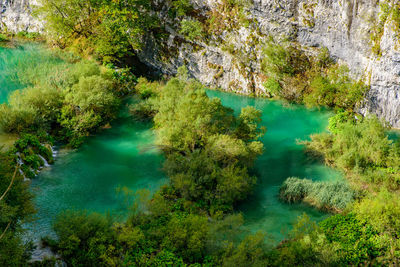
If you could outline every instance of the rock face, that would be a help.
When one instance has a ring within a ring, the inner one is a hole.
[[[36,19],[31,16],[32,10],[32,6],[37,5],[37,0],[0,0],[0,30],[6,30],[12,32],[19,32],[23,31],[30,32],[38,32],[42,31],[43,24]]]
[[[253,21],[250,26],[242,27],[234,31],[225,31],[219,36],[213,36],[209,42],[205,43],[197,41],[195,46],[189,42],[180,42],[182,36],[175,32],[172,27],[166,27],[170,34],[167,44],[170,50],[176,51],[172,57],[159,58],[154,54],[155,42],[150,36],[141,57],[144,62],[166,73],[174,73],[177,67],[185,63],[193,76],[207,85],[220,88],[226,90],[249,94],[264,94],[263,82],[265,78],[261,71],[261,67],[263,42],[272,36],[276,39],[287,39],[302,45],[310,52],[315,47],[327,47],[333,57],[349,66],[354,78],[362,78],[371,88],[359,112],[363,114],[374,113],[387,121],[395,127],[400,127],[400,33],[395,31],[392,20],[388,20],[384,23],[382,36],[378,42],[380,47],[380,56],[372,52],[371,33],[380,20],[380,0],[253,0],[247,9],[249,18]],[[204,14],[216,8],[221,1],[209,0],[192,0],[193,5]]]
[[[151,35],[146,37],[144,48],[139,57],[145,63],[167,74],[174,74],[179,66],[184,64],[189,68],[190,74],[208,86],[248,94],[264,94],[263,82],[266,78],[261,71],[263,43],[271,36],[278,40],[286,39],[304,46],[311,54],[316,47],[327,47],[334,58],[341,62],[348,64],[354,77],[363,79],[371,88],[360,110],[362,114],[374,113],[391,123],[395,127],[400,127],[400,34],[391,19],[384,21],[377,43],[379,48],[379,57],[372,49],[371,34],[380,22],[380,2],[397,3],[399,0],[248,0],[249,4],[245,9],[247,18],[252,22],[245,25],[230,25],[236,28],[212,34],[207,41],[198,40],[188,41],[176,31],[179,21],[168,18],[168,8],[163,0],[152,0],[160,7],[160,16],[170,37],[162,42]],[[33,0],[8,0],[8,9],[2,13],[1,20],[10,30],[31,29],[40,29],[40,25],[29,17],[29,4],[33,4]],[[196,10],[198,18],[205,17],[212,11],[217,9],[223,0],[191,0]]]

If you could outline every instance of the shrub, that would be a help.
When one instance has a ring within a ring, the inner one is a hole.
[[[185,19],[181,21],[181,26],[180,33],[184,35],[188,40],[193,41],[202,37],[203,36],[203,32],[202,25],[198,20],[190,19],[191,20]]]
[[[5,35],[0,33],[0,42],[3,42],[8,41],[8,37]]]
[[[307,55],[298,46],[288,43],[279,44],[272,39],[267,42],[263,51],[264,55],[262,62],[262,69],[268,78],[264,86],[267,92],[272,96],[276,96],[284,98],[288,100],[303,103],[310,107],[317,106],[326,106],[350,110],[354,110],[358,104],[362,101],[368,88],[360,81],[355,81],[349,77],[349,70],[347,67],[334,64],[326,48],[322,48],[317,56],[312,57]]]
[[[264,83],[264,87],[269,94],[273,96],[279,96],[281,92],[282,88],[280,84],[276,79],[272,78],[268,78],[268,80]]]
[[[348,172],[353,175],[354,181],[358,183],[365,182],[372,184],[383,185],[392,189],[397,189],[400,185],[400,172],[398,166],[400,160],[396,145],[393,141],[388,139],[384,125],[376,117],[372,116],[363,119],[356,122],[353,120],[342,122],[340,117],[335,122],[333,134],[320,134],[311,136],[311,141],[305,143],[309,151],[322,155],[327,163],[338,167]]]
[[[379,255],[386,245],[379,242],[379,233],[372,228],[371,225],[360,222],[356,217],[354,213],[350,213],[348,214],[339,214],[331,217],[323,221],[319,224],[325,235],[328,241],[333,243],[339,247],[341,264],[350,265],[362,265],[368,262],[370,262]]]
[[[112,262],[112,255],[114,248],[115,237],[111,230],[112,221],[108,218],[96,213],[89,214],[83,211],[79,212],[67,211],[58,215],[58,216],[54,224],[54,230],[59,238],[59,242],[53,242],[56,250],[61,255],[68,265],[75,266],[109,266]]]
[[[175,15],[179,17],[185,16],[186,15],[190,12],[193,11],[193,7],[189,0],[173,0],[172,3],[173,9],[170,10],[175,12],[175,14],[171,14],[171,15]]]

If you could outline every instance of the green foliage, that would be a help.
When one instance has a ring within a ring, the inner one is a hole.
[[[41,157],[43,157],[47,162],[52,163],[53,161],[52,150],[48,147],[51,145],[42,145],[41,141],[47,141],[48,137],[43,137],[42,140],[35,136],[30,134],[24,134],[15,143],[12,152],[18,156],[22,165],[20,167],[25,176],[29,178],[34,178],[35,175],[37,175],[37,170],[41,167],[43,167],[45,163]]]
[[[28,56],[21,56],[19,61],[8,60],[6,72],[17,82],[31,86],[22,90],[14,92],[9,98],[9,103],[0,105],[0,127],[4,132],[20,134],[25,133],[37,134],[44,131],[60,140],[69,143],[73,146],[77,146],[82,143],[84,137],[94,132],[114,118],[120,103],[117,96],[125,94],[115,88],[121,83],[127,81],[122,77],[127,76],[110,69],[104,70],[95,62],[70,58],[72,62],[67,62],[60,58],[68,56],[62,53],[57,54],[46,50],[28,46],[24,49],[30,49],[29,53],[25,52]]]
[[[21,224],[34,213],[34,209],[32,201],[33,196],[29,189],[28,185],[24,181],[18,170],[16,171],[15,156],[10,153],[6,153],[0,152],[0,238],[0,266],[24,266],[29,258],[29,244],[25,244],[21,238]],[[8,192],[6,188],[10,188]]]
[[[26,244],[22,241],[21,237],[14,233],[7,233],[0,241],[0,266],[27,266],[28,262],[30,258],[30,245]],[[3,229],[0,230],[1,232]]]
[[[270,265],[268,257],[268,250],[266,246],[265,237],[262,233],[258,233],[256,234],[247,236],[240,244],[235,247],[232,243],[228,243],[221,257],[221,266],[237,266],[241,267],[250,266],[266,266]]]
[[[188,264],[194,266],[211,266],[225,264],[238,260],[242,265],[249,260],[256,263],[262,263],[266,257],[266,253],[262,251],[265,239],[258,237],[248,237],[242,244],[237,243],[243,218],[239,215],[228,214],[233,210],[233,205],[247,196],[255,183],[255,177],[251,176],[248,171],[258,155],[262,153],[263,145],[258,140],[266,131],[259,126],[261,119],[261,112],[251,107],[244,108],[238,117],[234,117],[233,110],[223,107],[220,100],[208,98],[202,85],[196,81],[188,79],[187,69],[180,68],[177,76],[164,85],[140,78],[136,90],[142,101],[137,104],[146,103],[140,109],[150,109],[146,113],[154,118],[157,142],[165,152],[165,169],[170,178],[171,183],[164,186],[149,199],[146,194],[139,194],[133,205],[129,219],[124,223],[112,223],[104,217],[95,214],[79,213],[67,213],[60,215],[54,227],[59,240],[48,242],[71,266],[92,265],[98,259],[96,264],[100,266],[184,266]],[[88,81],[99,79],[99,75],[81,78],[67,93],[66,100],[76,106],[68,105],[63,107],[62,115],[77,110],[89,112],[97,109],[93,105],[98,102],[96,95],[90,95],[95,99],[88,102],[85,94]],[[80,122],[71,122],[71,126],[80,124],[84,119],[80,118]],[[94,85],[101,87],[102,82],[94,81]],[[98,97],[106,101],[106,96]]]
[[[202,23],[197,20],[192,19],[188,20],[189,19],[185,19],[181,21],[181,26],[180,33],[184,35],[188,40],[193,41],[202,37],[203,35]]]
[[[400,208],[399,204],[400,198],[397,194],[392,194],[384,190],[375,196],[371,196],[356,204],[354,210],[357,212],[356,217],[361,221],[365,223],[370,223],[375,229],[381,233],[389,234],[394,237],[398,238],[400,234],[400,222],[398,219],[400,215]]]
[[[280,79],[286,75],[293,76],[304,71],[305,69],[309,68],[309,61],[307,57],[296,47],[288,44],[281,45],[276,43],[271,39],[266,45],[263,51],[265,58],[263,59],[262,66],[264,72],[273,78]]]
[[[378,56],[381,56],[382,51],[381,50],[381,44],[382,38],[384,34],[385,27],[387,23],[392,23],[393,29],[397,36],[400,36],[400,11],[399,13],[400,4],[396,2],[391,2],[386,0],[379,3],[380,11],[378,21],[373,21],[374,25],[371,30],[370,38],[372,50],[372,52]]]
[[[354,114],[350,112],[341,110],[339,110],[335,115],[329,118],[329,122],[328,129],[330,132],[334,134],[338,134],[341,129],[340,130],[341,127],[345,122],[352,121],[352,116],[354,116]]]
[[[309,106],[325,106],[352,110],[361,102],[368,88],[360,81],[356,82],[349,77],[349,71],[347,67],[334,64],[330,57],[329,52],[326,48],[322,48],[317,56],[313,57],[308,56],[297,46],[287,43],[279,44],[271,39],[265,46],[264,51],[264,58],[262,62],[262,70],[268,76],[264,86],[270,96],[277,96],[292,101],[301,102]]]
[[[374,244],[380,248],[379,252],[377,252],[377,262],[382,265],[394,265],[398,264],[400,257],[400,243],[399,239],[400,233],[400,224],[398,219],[400,215],[399,201],[400,201],[398,194],[389,192],[385,190],[383,190],[376,195],[372,195],[364,199],[355,205],[354,210],[356,219],[361,223],[373,229],[373,232],[377,233],[374,238]]]
[[[313,182],[312,180],[295,178],[293,177],[285,180],[280,189],[280,197],[285,201],[292,203],[304,201],[320,209],[337,212],[343,210],[357,198],[357,192],[350,187],[345,181],[329,182]]]
[[[30,40],[35,40],[39,38],[40,37],[40,33],[36,32],[21,31],[16,34],[16,37],[25,39]]]
[[[302,217],[301,215],[290,234],[290,239],[286,242],[282,242],[272,254],[273,263],[272,266],[341,266],[338,257],[338,252],[334,245],[329,243],[326,237],[321,230],[305,213]]]
[[[59,90],[45,86],[35,86],[37,87],[32,87],[21,90],[14,91],[12,95],[9,98],[9,103],[0,105],[0,128],[4,131],[10,133],[32,132],[43,131],[47,131],[51,130],[51,127],[58,117],[59,111],[62,105],[63,97]]]
[[[223,0],[218,2],[215,7],[209,12],[208,17],[207,24],[209,33],[217,35],[221,34],[225,31],[231,31],[239,29],[241,27],[246,27],[250,24],[250,20],[247,18],[248,14],[246,10],[252,5],[252,2],[248,0]]]
[[[235,202],[244,199],[251,189],[256,179],[248,174],[247,168],[251,167],[257,155],[262,154],[263,146],[257,140],[266,130],[257,126],[261,120],[261,113],[253,108],[244,108],[239,117],[235,118],[231,109],[224,107],[219,99],[209,99],[200,83],[187,79],[186,69],[179,69],[180,79],[176,78],[170,80],[161,90],[152,84],[141,81],[137,87],[141,95],[154,96],[147,100],[150,109],[149,113],[155,113],[154,120],[157,133],[157,142],[166,153],[167,158],[164,167],[171,179],[172,184],[185,199],[199,202],[204,207],[208,207],[213,213],[219,210],[230,210]],[[139,109],[146,108],[142,104]]]
[[[193,11],[193,7],[189,0],[173,0],[172,3],[173,9],[170,10],[173,11],[174,11],[176,16],[181,17],[186,15],[190,12]]]
[[[374,230],[371,225],[365,224],[359,221],[353,213],[350,213],[345,215],[339,214],[329,218],[320,223],[321,228],[326,236],[327,240],[339,246],[339,253],[341,264],[350,265],[361,265],[371,261],[371,260],[379,255],[384,244],[379,242],[379,233]]]
[[[266,90],[270,95],[275,96],[279,96],[282,89],[281,85],[280,84],[276,79],[272,78],[268,78],[266,82],[263,85]]]
[[[335,65],[327,70],[326,74],[320,75],[316,75],[312,80],[310,86],[311,92],[306,96],[304,98],[305,103],[310,106],[324,106],[341,108],[345,109],[357,107],[355,106],[361,102],[365,95],[367,88],[362,82],[354,82],[348,75],[349,71],[347,67]]]
[[[115,239],[115,235],[111,228],[112,222],[107,218],[95,213],[89,214],[85,212],[77,212],[67,211],[60,214],[54,224],[54,229],[59,238],[58,242],[53,241],[55,244],[56,251],[59,252],[68,265],[75,266],[113,266],[117,265],[113,261],[112,253],[115,249],[114,245]]]
[[[8,37],[5,35],[0,33],[0,42],[4,42],[8,41]]]
[[[139,49],[142,45],[140,41],[147,28],[151,28],[155,20],[149,14],[150,1],[141,0],[134,0],[124,1],[120,0],[92,1],[86,1],[70,0],[66,1],[60,0],[45,0],[36,8],[35,13],[47,21],[46,25],[49,39],[61,47],[69,47],[78,52],[85,55],[94,54],[105,63],[116,61],[126,56],[131,55],[134,49]]]
[[[400,159],[396,145],[388,137],[386,133],[386,129],[376,117],[368,117],[357,122],[351,120],[343,122],[339,120],[336,121],[335,129],[332,134],[325,133],[311,136],[311,141],[306,143],[308,150],[316,154],[322,155],[327,163],[338,167],[348,172],[353,176],[353,180],[358,183],[365,182],[378,185],[383,185],[392,189],[398,189],[400,184],[399,179],[400,171],[398,167]]]
[[[100,76],[92,76],[90,77],[83,77],[75,84],[68,91],[65,96],[65,105],[61,110],[61,114],[58,121],[65,131],[65,136],[71,139],[74,146],[79,145],[83,138],[96,130],[101,126],[113,119],[119,106],[120,102],[112,92],[113,86],[112,82],[104,79]]]

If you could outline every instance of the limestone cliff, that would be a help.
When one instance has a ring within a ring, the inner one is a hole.
[[[32,10],[32,6],[37,4],[37,0],[0,0],[0,30],[6,30],[12,32],[19,32],[23,31],[30,32],[40,32],[42,29],[43,23],[35,19],[31,16]]]
[[[153,0],[160,7],[159,13],[169,37],[161,42],[152,35],[147,36],[144,47],[139,56],[143,62],[168,74],[174,74],[179,66],[186,64],[194,77],[209,86],[249,94],[264,94],[263,84],[265,77],[261,71],[261,67],[263,43],[271,36],[278,40],[287,39],[301,45],[311,54],[316,47],[327,47],[334,58],[341,62],[348,64],[354,76],[364,79],[371,88],[360,111],[362,114],[375,113],[396,127],[400,127],[400,33],[394,21],[386,18],[383,22],[380,0],[249,0],[245,8],[245,14],[249,23],[229,26],[235,30],[226,30],[214,33],[205,41],[198,40],[189,41],[177,32],[178,21],[168,17],[168,7],[163,0]],[[29,29],[37,29],[40,24],[24,18],[28,18],[29,9],[18,7],[18,3],[29,7],[28,0],[2,1],[13,2],[14,7],[2,13],[2,21],[10,30]],[[220,16],[229,15],[229,10],[218,9],[223,0],[190,0],[195,8],[195,17],[201,20],[214,11]],[[394,4],[399,0],[386,0],[385,3]],[[19,19],[15,19],[15,13],[19,14]],[[372,39],[371,35],[375,34],[378,38]],[[236,24],[233,19],[230,24]]]

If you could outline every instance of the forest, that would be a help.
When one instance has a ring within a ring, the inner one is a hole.
[[[299,141],[308,157],[343,173],[344,180],[336,181],[314,181],[309,177],[286,177],[279,190],[279,201],[293,205],[302,204],[329,215],[319,222],[312,221],[306,214],[299,217],[287,237],[277,244],[271,243],[263,231],[250,233],[243,228],[246,219],[237,207],[250,198],[260,182],[254,166],[260,156],[270,152],[260,140],[270,134],[268,127],[262,125],[262,111],[253,106],[243,107],[239,113],[207,94],[208,87],[191,76],[187,66],[181,66],[174,75],[146,74],[136,60],[146,34],[151,31],[159,43],[169,38],[157,14],[168,7],[168,15],[178,33],[186,39],[181,42],[194,43],[198,41],[213,42],[213,34],[249,24],[246,15],[247,0],[222,0],[218,7],[226,12],[209,12],[206,16],[194,8],[189,0],[150,1],[146,0],[104,0],[100,1],[58,0],[43,0],[41,6],[34,9],[34,15],[46,21],[46,33],[28,35],[5,32],[0,36],[2,46],[21,42],[30,53],[8,61],[4,75],[21,84],[24,88],[11,92],[6,103],[0,104],[0,133],[16,137],[15,142],[9,146],[0,144],[0,266],[54,266],[62,262],[70,266],[394,266],[400,265],[400,139],[390,136],[390,125],[374,115],[362,116],[356,112],[369,89],[368,84],[351,76],[349,68],[336,62],[325,47],[313,55],[306,54],[297,44],[270,39],[264,45],[262,67],[264,76],[265,98],[304,105],[308,108],[329,109],[332,113],[326,130]],[[52,226],[55,235],[42,238],[41,243],[52,250],[56,256],[33,262],[29,260],[35,245],[24,237],[24,223],[32,221],[37,210],[34,203],[35,194],[25,180],[34,178],[46,163],[54,164],[53,145],[79,150],[94,136],[108,129],[127,104],[132,123],[145,121],[151,123],[156,145],[163,155],[162,170],[168,181],[153,193],[145,189],[134,192],[123,220],[118,220],[111,215],[84,210],[66,210],[57,216]]]

